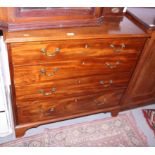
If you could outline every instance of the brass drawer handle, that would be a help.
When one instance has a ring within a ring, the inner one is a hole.
[[[94,100],[94,101],[98,107],[99,106],[105,105],[106,99],[104,97],[103,101]]]
[[[101,80],[98,82],[102,85],[105,83],[103,82],[105,81]]]
[[[109,80],[108,83],[106,83],[102,80],[101,80],[98,82],[102,85],[104,86],[102,87],[106,87],[104,88],[111,86],[113,82],[113,80]]]
[[[49,73],[47,73],[46,69],[42,68],[41,68],[39,72],[40,72],[40,75],[45,75],[51,77],[49,76],[54,76],[56,73],[57,72],[59,71],[59,68],[55,67],[53,70],[53,72]]]
[[[55,110],[53,106],[52,108],[48,109],[48,112],[53,112]],[[43,114],[45,113],[45,110],[41,109],[38,111]]]
[[[114,49],[114,52],[122,52],[125,47],[126,47],[124,43],[122,43],[118,49],[114,44],[110,44],[110,47]]]
[[[105,65],[111,69],[116,68],[120,63],[120,61],[115,61],[117,62],[113,63],[106,62]]]
[[[57,55],[59,52],[60,54],[61,49],[59,48],[55,48],[55,51],[54,52],[50,52],[45,49],[47,48],[41,48],[40,52],[44,55],[46,56],[53,57]]]
[[[101,102],[97,103],[97,106],[100,106],[106,104],[104,102]]]
[[[54,93],[55,91],[56,93],[56,88],[52,87],[54,88],[50,88],[52,89],[48,92],[44,92],[46,91],[42,89],[40,89],[37,91],[44,96],[48,96]]]

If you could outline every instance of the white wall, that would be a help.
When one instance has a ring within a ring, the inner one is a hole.
[[[0,36],[0,137],[3,137],[8,135],[12,133],[13,130],[12,119],[11,102],[10,97],[10,78],[9,69],[8,60],[7,51],[4,43],[3,38],[4,37]]]

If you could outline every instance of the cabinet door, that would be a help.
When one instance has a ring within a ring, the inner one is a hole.
[[[154,103],[155,101],[155,31],[150,40],[149,38],[145,46],[140,59],[137,65],[135,72],[132,77],[129,84],[128,88],[122,100],[122,107],[123,109],[127,108],[134,107],[151,103]]]

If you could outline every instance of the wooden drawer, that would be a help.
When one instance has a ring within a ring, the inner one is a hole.
[[[136,64],[137,57],[135,53],[128,53],[130,54],[123,55],[119,55],[111,56],[109,55],[104,57],[92,58],[86,58],[82,60],[74,60],[66,61],[52,62],[51,64],[35,65],[29,66],[31,65],[25,66],[18,66],[14,67],[14,81],[15,85],[23,86],[28,84],[32,84],[36,83],[36,84],[44,82],[48,82],[52,81],[65,79],[70,78],[76,78],[86,76],[96,75],[109,74],[115,73],[117,74],[121,72],[131,72],[135,66]]]
[[[49,63],[58,60],[73,60],[82,59],[86,57],[96,57],[105,56],[110,54],[114,54],[131,53],[136,52],[138,55],[141,50],[145,41],[145,38],[128,38],[126,39],[100,39],[92,40],[94,39],[84,40],[80,40],[60,41],[38,42],[19,43],[15,43],[11,44],[11,48],[13,63],[15,65],[32,65],[36,64]]]
[[[16,92],[16,104],[19,106],[23,106],[26,104],[33,104],[39,103],[43,100],[47,100],[47,99],[51,100],[56,99],[67,98],[79,96],[83,95],[87,95],[101,92],[105,90],[111,90],[120,88],[124,88],[127,86],[129,79],[130,75],[131,74],[127,72],[127,73],[114,74],[106,76],[104,75],[91,76],[85,77],[77,78],[62,80],[58,80],[58,81],[41,84],[36,84],[24,86],[18,87],[20,86],[15,86]]]
[[[116,90],[107,92],[107,91],[102,93],[102,96],[99,92],[99,94],[95,94],[77,97],[77,101],[75,101],[75,98],[64,99],[58,100],[52,100],[42,101],[41,103],[35,104],[32,106],[18,107],[17,110],[17,118],[18,124],[30,123],[40,121],[52,119],[60,119],[64,118],[68,116],[68,117],[72,115],[77,115],[81,116],[85,114],[86,113],[92,113],[104,111],[102,110],[109,107],[114,107],[118,105],[121,97],[124,91],[124,89],[120,89],[122,90]]]

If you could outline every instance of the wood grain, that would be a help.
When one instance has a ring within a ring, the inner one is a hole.
[[[56,122],[65,120],[70,119],[71,119],[75,118],[89,115],[94,114],[100,113],[102,112],[107,113],[105,112],[110,112],[116,116],[120,110],[120,106],[118,105],[116,106],[115,106],[97,109],[92,111],[88,111],[84,113],[78,114],[74,113],[76,114],[65,116],[61,116],[56,118],[45,120],[35,122],[20,124],[21,125],[16,125],[15,130],[16,137],[20,137],[25,135],[24,134],[28,129],[40,126],[41,123],[43,125],[44,124]]]
[[[131,73],[122,73],[118,74],[112,74],[105,76],[106,75],[89,76],[85,77],[62,80],[54,81],[55,82],[43,83],[33,84],[25,86],[17,86],[15,87],[16,91],[16,102],[17,106],[22,106],[26,104],[31,104],[33,105],[43,100],[52,99],[57,99],[73,97],[101,92],[105,90],[110,90],[120,88],[124,88],[126,87],[128,82],[131,75]],[[52,88],[57,89],[53,93],[48,95],[44,95],[39,92],[39,90],[43,90],[47,93],[50,93]]]
[[[155,16],[154,14],[151,14],[151,12],[155,12],[155,8],[130,8],[128,12],[129,14],[143,29],[150,34],[150,38],[147,41],[144,48],[139,61],[138,62],[137,66],[131,79],[126,92],[121,102],[121,108],[122,110],[126,109],[133,108],[140,106],[143,106],[149,104],[153,104],[155,101],[155,86],[154,88],[155,82],[155,71],[154,73],[155,67],[155,31],[153,25],[151,26],[148,24],[153,24],[154,22],[153,20]],[[149,16],[147,15],[150,14]]]
[[[60,7],[49,9],[44,8],[40,9],[33,8],[12,7],[7,7],[3,8],[0,8],[0,21],[2,20],[4,24],[8,24],[8,30],[11,31],[15,31],[31,29],[39,29],[54,28],[58,28],[80,26],[86,26],[91,25],[89,26],[99,25],[103,22],[102,13],[102,8],[88,7],[77,7],[75,8],[71,7],[66,9],[65,7],[60,8]]]
[[[106,22],[103,24],[99,26],[82,27],[78,28],[79,27],[63,28],[48,29],[34,30],[29,30],[14,32],[9,32],[5,31],[4,35],[6,43],[17,42],[26,42],[37,41],[41,41],[58,40],[56,41],[65,40],[86,39],[105,38],[118,38],[118,40],[122,37],[128,38],[133,37],[131,38],[139,37],[137,38],[145,37],[149,37],[150,35],[148,34],[137,25],[129,19],[128,18],[124,16],[122,22],[120,23],[110,22]],[[67,33],[74,33],[74,35],[72,36],[68,36]]]
[[[37,83],[54,81],[58,80],[88,76],[95,75],[110,74],[115,73],[117,74],[121,72],[132,72],[136,64],[137,60],[137,53],[130,53],[128,54],[116,55],[114,56],[110,55],[102,57],[92,57],[90,58],[86,57],[82,59],[76,60],[63,61],[53,62],[49,64],[35,65],[31,66],[33,65],[18,66],[14,67],[14,81],[15,85],[20,86]]]
[[[91,27],[75,27],[50,29],[30,30],[14,32],[4,32],[4,36],[8,49],[12,88],[14,120],[16,136],[22,136],[26,130],[43,124],[102,112],[111,112],[112,116],[116,116],[123,107],[127,107],[131,105],[129,100],[124,104],[120,104],[122,98],[125,92],[129,92],[133,86],[136,93],[141,95],[141,92],[146,91],[147,95],[147,99],[150,99],[150,90],[152,90],[153,80],[153,68],[149,69],[154,63],[153,50],[147,61],[150,65],[145,65],[143,57],[147,52],[148,41],[147,38],[151,36],[132,18],[127,18],[130,17],[125,15],[121,18],[121,22],[112,22],[105,21],[103,25]],[[131,92],[126,95],[126,99],[130,99],[132,94]],[[101,13],[99,7],[97,11],[97,16],[100,17]],[[150,82],[145,72],[151,75]],[[140,75],[144,76],[144,80],[139,80],[139,76]],[[135,85],[130,83],[133,79],[135,80]],[[138,70],[144,73],[137,72],[137,64],[139,65]],[[145,83],[143,87],[139,84],[143,82]],[[135,69],[137,73],[132,76]],[[136,106],[135,101],[132,105]],[[153,40],[152,44],[148,47],[153,46]],[[147,44],[144,49],[145,42]],[[137,78],[133,78],[136,74]],[[148,71],[143,72],[143,69]],[[118,16],[122,14],[119,12]],[[148,86],[146,81],[148,81]]]
[[[131,107],[136,107],[138,104],[139,106],[141,105],[153,103],[155,102],[155,86],[154,88],[155,82],[155,71],[154,73],[155,67],[155,31],[152,35],[151,39],[149,40],[148,41],[144,49],[139,62],[131,80],[129,84],[129,86],[125,95],[122,100],[121,105],[122,103],[122,109],[128,108]]]
[[[80,115],[89,111],[93,111],[92,112],[98,109],[102,109],[108,107],[110,107],[118,105],[120,99],[124,91],[122,88],[121,90],[117,90],[103,93],[103,95],[99,94],[94,94],[85,96],[81,96],[77,97],[77,101],[75,103],[75,98],[71,98],[63,100],[56,101],[55,99],[54,101],[50,100],[44,101],[40,103],[36,104],[32,106],[19,107],[18,110],[18,124],[29,123],[46,120],[49,120],[62,117],[69,116],[76,114],[78,114]]]
[[[137,56],[142,49],[145,41],[145,37],[140,39],[138,38],[130,39],[107,39],[87,40],[65,41],[61,41],[41,42],[21,43],[17,43],[11,44],[11,48],[13,63],[15,65],[27,65],[47,63],[60,60],[67,60],[80,59],[78,58],[83,59],[86,57],[105,56],[113,54],[114,55],[133,53],[137,53]],[[43,49],[44,47],[49,54],[54,54],[56,49],[59,48],[60,52],[55,54],[54,56],[50,56],[44,55],[41,51],[42,47]],[[126,45],[124,46],[126,47],[122,48],[122,44]],[[115,45],[112,48],[111,45]],[[119,51],[117,53],[117,50],[121,50]]]

